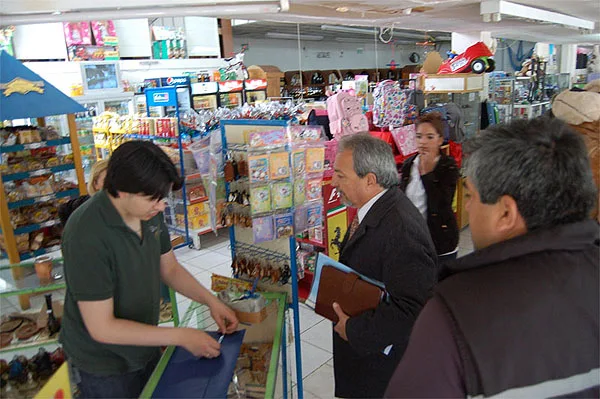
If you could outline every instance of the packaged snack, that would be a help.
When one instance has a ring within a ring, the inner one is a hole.
[[[289,158],[289,154],[286,152],[279,152],[270,154],[270,179],[279,179],[288,178],[290,175]]]
[[[286,145],[287,139],[286,131],[282,129],[279,130],[270,131],[264,132],[253,132],[249,133],[249,145],[256,148],[275,147]]]
[[[293,190],[292,183],[288,182],[280,182],[272,184],[272,209],[280,209],[291,208],[293,205]]]
[[[322,173],[324,170],[324,162],[325,148],[321,147],[306,148],[306,169],[307,173]]]
[[[307,181],[306,188],[306,200],[310,201],[314,200],[319,199],[322,197],[322,181],[319,177],[318,179],[312,179]]]
[[[273,216],[274,220],[275,230],[275,237],[276,239],[293,236],[293,213],[286,213],[284,214],[278,214]]]
[[[322,226],[323,220],[323,205],[320,203],[316,203],[318,204],[309,205],[306,210],[307,222],[306,221],[307,227],[318,227]]]
[[[252,225],[254,242],[257,243],[274,240],[273,216],[264,216],[266,217],[257,218],[253,219],[253,227]]]
[[[271,191],[269,186],[265,185],[263,186],[251,187],[250,192],[250,200],[251,210],[252,214],[256,214],[263,213],[271,211]]]
[[[54,167],[60,165],[60,162],[58,157],[51,157],[46,160],[45,166],[49,168],[50,167]]]
[[[252,155],[248,157],[249,170],[250,174],[250,183],[260,182],[264,182],[269,180],[269,159],[267,154],[260,155]]]
[[[306,164],[305,153],[304,149],[297,149],[292,151],[292,162],[293,172],[294,176],[301,176],[305,174],[306,170]]]
[[[39,250],[42,246],[42,245],[44,238],[44,234],[43,232],[39,232],[35,234],[34,234],[29,247],[31,251],[35,251]]]
[[[15,235],[15,238],[17,246],[17,250],[21,253],[29,251],[29,245],[30,247],[29,239],[29,235],[30,234],[26,233],[25,234],[21,234]]]
[[[64,22],[63,27],[65,39],[67,46],[78,45],[91,45],[91,38],[89,24],[88,22]]]
[[[306,181],[303,179],[296,179],[294,182],[294,205],[297,206],[303,204],[306,200]]]

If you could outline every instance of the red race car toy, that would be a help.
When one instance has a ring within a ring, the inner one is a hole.
[[[472,72],[478,74],[486,72],[492,72],[495,68],[495,63],[493,58],[493,55],[487,46],[482,42],[478,42],[469,47],[462,53],[444,61],[438,70],[437,74],[451,74]]]

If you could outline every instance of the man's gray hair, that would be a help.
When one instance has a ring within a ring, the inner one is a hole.
[[[361,178],[365,177],[368,173],[372,173],[376,176],[377,184],[385,189],[393,187],[399,183],[399,177],[391,147],[386,142],[366,134],[357,134],[343,137],[340,141],[338,147],[339,152],[350,150],[353,156],[353,165],[355,173]]]
[[[560,120],[542,117],[529,121],[516,121],[510,124],[493,126],[464,143],[463,150],[466,158],[463,172],[472,182],[479,194],[482,203],[495,204],[502,195],[510,195],[515,201],[529,231],[583,220],[588,218],[596,202],[597,193],[585,144],[581,137]]]

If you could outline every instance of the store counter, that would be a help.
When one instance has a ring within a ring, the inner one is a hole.
[[[280,348],[285,343],[282,339],[284,328],[284,319],[286,303],[286,293],[262,293],[267,301],[267,316],[262,322],[253,324],[240,324],[239,331],[224,338],[222,356],[214,359],[203,359],[195,358],[181,347],[168,347],[165,351],[141,395],[141,398],[226,397],[228,390],[231,397],[262,398],[275,398],[275,389],[278,371]],[[206,306],[193,302],[189,307],[179,327],[188,327],[211,331],[218,329],[210,316],[210,309]],[[216,393],[215,388],[222,380],[226,381],[225,387]],[[234,357],[235,367],[229,364]]]

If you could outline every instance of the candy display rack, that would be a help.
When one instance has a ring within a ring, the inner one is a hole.
[[[290,301],[289,305],[294,321],[294,342],[296,365],[296,386],[299,398],[303,398],[301,346],[300,339],[298,280],[304,277],[304,270],[298,269],[296,233],[321,229],[323,220],[322,185],[325,149],[322,141],[323,133],[321,127],[309,127],[291,126],[289,121],[277,120],[223,120],[221,124],[227,202],[222,212],[222,224],[229,226],[233,276],[253,282],[261,292],[286,292]],[[287,397],[287,364],[284,356],[282,365],[284,397]]]
[[[32,119],[37,126],[14,127],[4,128],[0,148],[1,177],[0,182],[0,224],[3,248],[11,265],[31,258],[60,249],[58,235],[58,219],[53,211],[61,200],[87,194],[74,114],[86,111],[82,106],[68,97],[2,50],[0,54],[0,86],[3,92],[0,96],[0,121],[14,121],[15,125],[24,123],[32,126]],[[45,128],[46,124],[45,116],[64,115],[68,132]],[[27,309],[30,305],[28,296],[22,294],[19,299],[22,308]],[[12,272],[15,279],[23,278],[21,269],[13,267]],[[42,208],[52,208],[43,215],[39,214]],[[66,178],[59,179],[60,174],[71,174]],[[22,214],[24,207],[29,207],[27,214]]]

